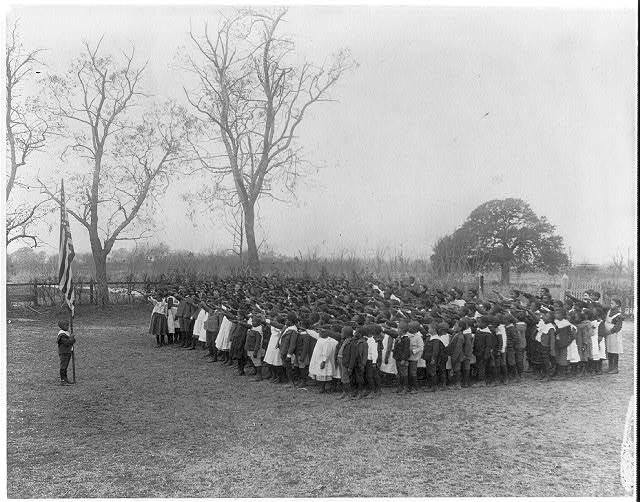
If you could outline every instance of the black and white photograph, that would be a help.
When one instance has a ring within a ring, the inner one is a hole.
[[[6,462],[0,462],[1,496],[8,499],[417,498],[636,499],[638,2],[426,1],[415,3],[199,3],[13,2],[3,10],[5,150],[2,157],[4,245],[2,251],[2,440]]]

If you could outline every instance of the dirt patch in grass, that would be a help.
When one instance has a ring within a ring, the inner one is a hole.
[[[381,399],[339,402],[334,394],[319,395],[314,387],[298,391],[236,375],[234,369],[207,362],[202,351],[187,351],[171,347],[155,349],[147,331],[149,312],[140,309],[119,307],[104,311],[97,309],[79,311],[75,324],[77,335],[77,386],[60,387],[57,380],[56,330],[53,310],[30,320],[24,314],[9,316],[7,347],[8,354],[8,497],[16,498],[83,497],[153,497],[506,496],[620,496],[619,457],[627,403],[633,392],[633,327],[625,322],[625,353],[620,360],[620,373],[547,384],[528,379],[519,384],[398,397],[386,388]]]

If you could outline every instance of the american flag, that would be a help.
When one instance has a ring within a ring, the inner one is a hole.
[[[60,232],[59,263],[59,272],[58,276],[59,284],[59,288],[62,292],[73,316],[74,310],[74,293],[72,272],[71,265],[75,255],[70,229],[68,216],[65,203],[64,184],[62,180],[60,201],[61,209]]]

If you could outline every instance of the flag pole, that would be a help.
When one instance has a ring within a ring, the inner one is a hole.
[[[69,328],[70,336],[73,336],[73,328],[74,306],[75,298],[74,291],[73,276],[71,267],[71,263],[75,257],[68,217],[66,210],[64,188],[64,181],[62,178],[60,189],[60,204],[61,208],[60,231],[59,265],[58,282],[58,286],[64,296],[69,312]],[[73,384],[76,384],[75,361],[75,350],[73,344],[71,347],[71,355]]]
[[[74,343],[71,347],[71,356],[72,370],[73,384],[76,384],[75,358],[75,345]],[[73,319],[74,317],[73,312],[70,307],[69,310],[69,325],[70,335],[73,336]]]

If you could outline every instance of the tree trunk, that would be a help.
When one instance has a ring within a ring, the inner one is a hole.
[[[253,206],[246,205],[244,209],[244,219],[246,240],[248,257],[248,265],[252,274],[257,275],[260,273],[260,267],[258,251],[256,244],[254,228],[254,222],[255,218]]]
[[[102,253],[93,252],[93,256],[96,273],[96,294],[97,304],[101,306],[109,304],[109,294],[107,281],[106,264],[106,256]]]
[[[501,263],[501,284],[504,285],[509,285],[510,281],[510,264],[507,262],[503,262],[505,263]]]

